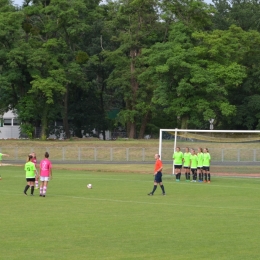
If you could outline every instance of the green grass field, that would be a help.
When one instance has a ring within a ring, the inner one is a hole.
[[[183,181],[176,183],[171,175],[164,176],[164,183],[167,195],[161,197],[161,191],[159,187],[154,196],[146,196],[152,190],[153,180],[152,175],[135,173],[75,171],[58,169],[54,170],[54,178],[49,184],[46,198],[39,197],[39,191],[35,190],[35,196],[26,196],[22,194],[25,184],[25,175],[22,167],[11,167],[0,167],[1,178],[0,185],[0,205],[1,209],[0,234],[1,241],[0,259],[8,260],[39,259],[78,259],[195,259],[260,259],[259,241],[260,227],[259,217],[260,211],[260,179],[240,178],[229,178],[213,177],[212,184],[188,183]],[[85,188],[88,183],[93,183],[93,189]]]

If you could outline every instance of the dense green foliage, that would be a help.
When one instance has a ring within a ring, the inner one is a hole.
[[[260,90],[259,79],[260,51],[259,0],[214,0],[212,6],[199,0],[166,1],[150,0],[121,0],[102,2],[98,0],[25,0],[22,8],[15,8],[9,0],[0,0],[0,112],[15,109],[22,123],[22,131],[33,137],[34,127],[41,127],[41,138],[44,139],[55,130],[53,122],[58,122],[68,139],[72,134],[79,137],[95,128],[100,132],[119,126],[126,130],[129,138],[143,138],[145,134],[157,133],[159,128],[182,128],[209,129],[209,118],[214,118],[214,129],[260,129]],[[120,111],[114,119],[109,116],[114,109]]]

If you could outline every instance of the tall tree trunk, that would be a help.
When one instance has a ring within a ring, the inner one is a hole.
[[[150,111],[148,111],[143,118],[140,129],[138,137],[138,139],[140,139],[144,138],[144,135],[146,128],[149,118],[150,114]]]
[[[70,138],[69,124],[68,121],[68,83],[66,86],[66,91],[64,95],[64,100],[63,117],[63,126],[65,134],[66,139],[67,138]]]
[[[189,117],[187,116],[182,116],[181,121],[181,129],[188,129],[188,121]]]
[[[136,126],[135,122],[130,122],[129,125],[130,129],[129,127],[129,138],[135,139],[133,138],[135,138],[136,130]]]
[[[129,107],[126,108],[130,110],[135,110],[136,100],[137,96],[137,92],[139,85],[136,78],[135,73],[135,60],[138,55],[140,55],[140,51],[135,49],[131,49],[133,50],[130,50],[131,63],[130,64],[131,80],[132,98],[131,102],[128,103],[130,103]],[[136,125],[135,118],[131,118],[128,123],[129,129],[129,138],[135,138],[136,132]]]
[[[106,127],[105,116],[104,99],[103,97],[105,88],[105,84],[103,80],[103,77],[98,74],[97,75],[97,86],[99,90],[99,84],[101,84],[100,98],[101,113],[102,119],[102,127],[101,131],[103,138],[103,140],[106,140],[105,132],[107,125]]]
[[[47,118],[48,110],[48,106],[46,103],[43,109],[43,112],[41,120],[41,140],[46,140],[47,138],[48,121]]]

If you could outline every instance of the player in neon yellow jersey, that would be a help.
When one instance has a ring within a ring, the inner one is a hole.
[[[24,194],[27,195],[27,191],[31,186],[31,196],[33,196],[34,191],[34,187],[36,171],[35,165],[32,161],[33,157],[32,155],[29,155],[26,163],[24,169],[26,172],[26,177],[27,185],[26,185],[24,190]]]
[[[203,182],[203,155],[202,148],[198,148],[197,159],[198,157],[197,173],[198,175],[199,173],[199,180],[197,181],[202,182]]]
[[[7,154],[0,153],[0,166],[2,166],[2,157],[5,156],[10,156]],[[0,181],[2,179],[0,175]]]
[[[180,147],[177,147],[175,152],[174,153],[172,159],[173,157],[174,163],[175,173],[176,177],[176,181],[179,182],[181,177],[181,172],[183,161],[183,154],[180,150]]]
[[[211,181],[210,170],[210,166],[211,158],[208,148],[204,148],[203,153],[204,151],[203,158],[203,167],[204,179],[205,177],[204,182],[206,182],[210,183]]]
[[[192,174],[192,181],[190,182],[196,182],[197,180],[197,172],[198,158],[196,154],[194,149],[191,149],[190,164],[190,166]]]
[[[190,158],[191,154],[188,147],[187,148],[186,146],[185,151],[183,155],[183,160],[184,164],[183,164],[185,171],[185,173],[186,181],[190,181]]]
[[[2,166],[2,157],[5,156],[10,156],[7,154],[0,153],[0,166]]]

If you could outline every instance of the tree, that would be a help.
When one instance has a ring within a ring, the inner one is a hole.
[[[118,121],[122,124],[127,126],[127,130],[129,138],[136,138],[136,126],[140,123],[139,138],[142,138],[151,112],[151,100],[152,96],[150,86],[138,80],[138,75],[142,72],[143,68],[139,61],[140,56],[144,47],[148,47],[163,37],[162,26],[159,22],[159,18],[157,9],[158,5],[155,0],[135,1],[128,1],[122,0],[114,3],[110,3],[111,19],[107,22],[107,26],[113,33],[112,40],[119,45],[114,50],[105,52],[107,59],[114,67],[114,68],[108,79],[108,86],[114,90],[115,95],[122,96],[124,103],[124,109],[121,110],[118,116]]]
[[[245,68],[238,63],[243,52],[242,48],[242,44],[239,44],[240,38],[243,31],[236,27],[232,27],[229,31],[200,32],[194,33],[180,21],[172,25],[168,42],[155,44],[153,47],[144,51],[148,68],[144,73],[144,77],[150,77],[150,80],[156,82],[157,86],[153,99],[154,104],[164,107],[164,112],[177,117],[180,121],[179,127],[184,128],[192,127],[195,128],[204,128],[207,120],[214,117],[219,123],[224,117],[229,117],[235,114],[237,108],[229,102],[228,97],[229,89],[234,89],[240,84],[246,75]]]
[[[26,56],[29,54],[22,48],[25,44],[22,38],[23,35],[21,29],[21,25],[24,17],[22,12],[15,9],[8,0],[0,0],[0,92],[1,90],[0,100],[1,108],[5,110],[11,109],[15,107],[19,100],[19,97],[25,95],[27,88],[26,80],[27,74],[23,74],[24,68],[26,61]]]
[[[46,133],[48,125],[48,117],[50,104],[59,104],[56,108],[62,108],[61,114],[63,121],[63,127],[66,137],[70,138],[69,115],[69,93],[77,87],[86,87],[86,73],[84,66],[89,58],[88,54],[80,49],[79,44],[83,35],[89,31],[90,26],[86,23],[86,19],[88,10],[88,6],[84,0],[76,0],[72,1],[60,0],[54,0],[50,2],[40,1],[34,1],[33,5],[27,5],[24,9],[27,16],[26,24],[29,29],[30,40],[33,50],[30,61],[30,73],[33,79],[31,82],[32,88],[30,92],[42,96],[46,102],[43,108],[41,124],[42,128],[42,138],[46,138]]]

